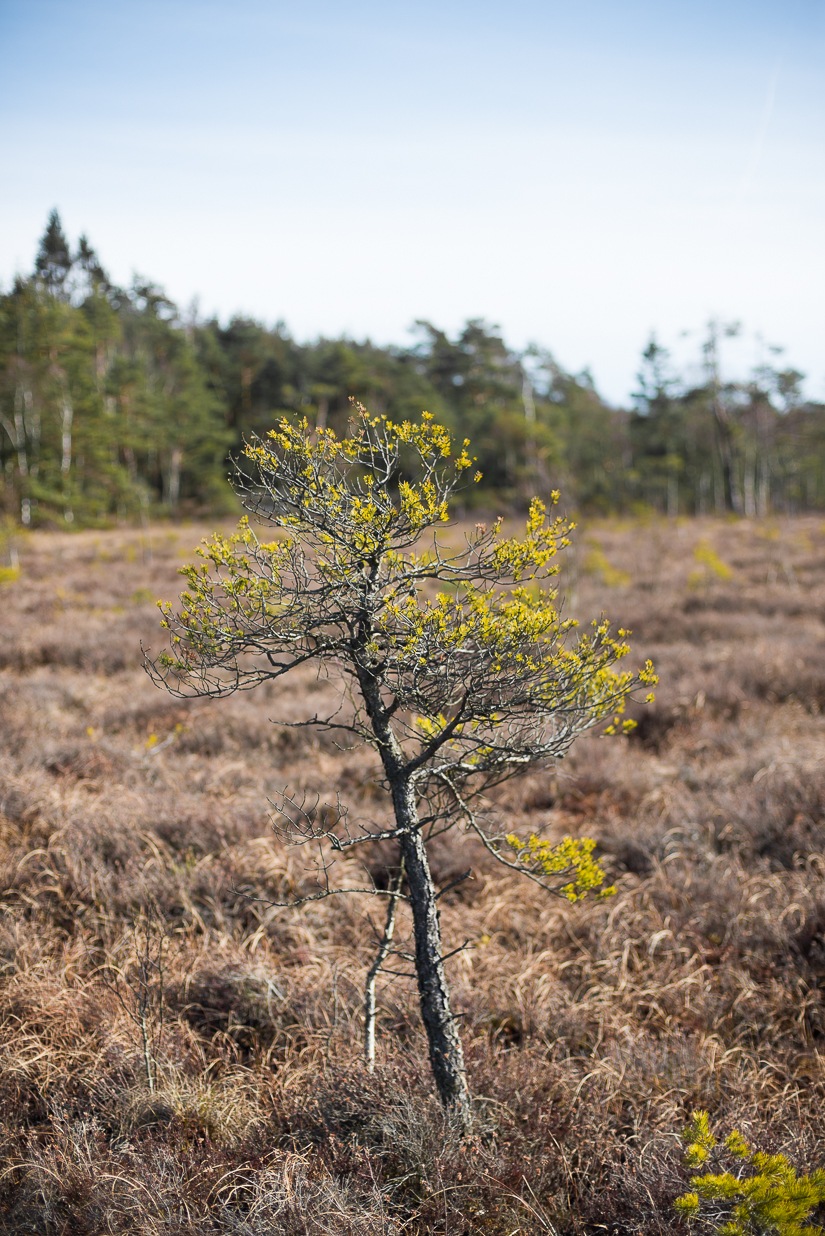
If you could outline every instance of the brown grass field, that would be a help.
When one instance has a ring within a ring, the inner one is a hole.
[[[21,578],[0,585],[0,861],[2,865],[0,1153],[0,1232],[67,1236],[103,1233],[383,1236],[397,1234],[684,1233],[671,1204],[687,1184],[678,1135],[695,1106],[707,1108],[719,1133],[738,1127],[763,1149],[785,1151],[800,1170],[823,1165],[825,1131],[825,528],[821,518],[768,522],[603,522],[582,528],[561,576],[570,611],[587,620],[603,611],[633,631],[634,660],[651,655],[661,676],[655,704],[635,710],[640,725],[631,738],[583,738],[560,766],[503,786],[495,804],[517,831],[594,836],[619,892],[605,902],[571,906],[494,868],[461,831],[440,840],[433,866],[441,884],[472,865],[474,876],[442,899],[446,946],[473,945],[448,962],[477,1111],[474,1136],[462,1142],[446,1127],[433,1096],[413,982],[383,976],[376,1074],[361,1067],[362,989],[382,908],[363,898],[338,898],[289,911],[266,904],[305,888],[301,854],[283,849],[271,832],[269,798],[285,787],[347,802],[353,814],[380,820],[385,812],[369,751],[340,752],[328,739],[284,725],[331,703],[335,685],[306,676],[223,701],[182,701],[156,690],[142,669],[140,643],[162,647],[154,598],[175,599],[183,583],[175,574],[207,529],[153,527],[151,550],[138,531],[34,534],[20,544]],[[369,856],[377,877],[390,855]]]

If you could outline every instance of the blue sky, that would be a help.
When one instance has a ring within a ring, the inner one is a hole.
[[[825,399],[825,5],[822,1],[548,2],[299,3],[82,0],[0,0],[0,281],[29,269],[48,211],[56,204],[72,239],[85,230],[115,278],[126,282],[134,269],[154,278],[182,305],[199,296],[201,312],[285,320],[298,339],[343,333],[405,343],[412,320],[423,317],[454,331],[469,316],[499,323],[514,346],[538,340],[570,370],[590,366],[600,390],[617,403],[628,399],[642,347],[652,330],[687,361],[709,316],[742,320],[747,332],[725,359],[731,373],[745,371],[768,342],[787,346],[785,360],[808,373],[808,393]]]

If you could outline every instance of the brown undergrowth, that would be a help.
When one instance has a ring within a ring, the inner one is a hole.
[[[344,752],[284,723],[323,710],[335,700],[334,684],[303,678],[222,702],[175,700],[156,691],[140,669],[140,642],[160,647],[154,596],[172,599],[201,529],[153,529],[151,546],[135,533],[38,534],[21,545],[21,579],[2,586],[3,633],[0,648],[0,1034],[0,1230],[11,1233],[313,1233],[680,1233],[671,1202],[685,1187],[677,1134],[696,1105],[709,1109],[716,1129],[739,1128],[763,1149],[785,1151],[801,1170],[816,1166],[825,1112],[825,721],[825,528],[815,520],[768,523],[633,523],[591,526],[561,575],[570,611],[589,617],[604,609],[633,631],[634,655],[654,657],[662,683],[631,739],[583,739],[565,764],[502,787],[495,805],[515,831],[595,836],[619,890],[607,903],[571,907],[498,873],[461,832],[439,841],[433,860],[440,883],[474,869],[441,903],[448,946],[471,945],[449,963],[477,1108],[474,1137],[456,1141],[433,1100],[412,982],[384,977],[376,1074],[360,1067],[362,984],[381,910],[365,898],[340,898],[289,912],[267,904],[307,886],[301,853],[284,851],[269,830],[269,799],[285,787],[347,802],[353,815],[380,821],[386,813],[366,751]],[[377,847],[370,860],[377,881],[393,855]]]

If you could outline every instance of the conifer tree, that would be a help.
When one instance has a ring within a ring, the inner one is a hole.
[[[57,209],[53,209],[50,214],[46,229],[40,243],[35,266],[36,273],[42,280],[48,290],[55,295],[62,295],[72,264],[68,242],[65,236]]]

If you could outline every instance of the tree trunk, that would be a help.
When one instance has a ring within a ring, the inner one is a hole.
[[[717,394],[714,401],[714,418],[717,434],[717,445],[722,474],[723,490],[723,498],[725,510],[741,513],[735,474],[735,463],[731,429],[726,414],[723,410]]]
[[[422,1019],[428,1039],[429,1059],[439,1098],[445,1110],[464,1133],[471,1126],[471,1113],[462,1046],[456,1021],[452,1013],[443,961],[437,894],[430,869],[417,809],[414,784],[405,766],[404,753],[390,723],[390,716],[382,702],[378,680],[364,665],[358,665],[358,679],[390,786],[395,819],[400,833],[399,844],[408,886],[415,944],[415,964]],[[371,633],[366,624],[362,639],[365,644]]]
[[[23,387],[24,421],[31,447],[31,458],[29,466],[29,475],[33,478],[37,477],[39,470],[41,430],[41,422],[39,413],[35,407],[33,393],[29,387]]]
[[[167,477],[167,502],[173,515],[177,513],[180,490],[181,469],[183,454],[181,447],[177,446],[172,449]]]
[[[413,917],[415,948],[415,963],[422,1019],[427,1034],[430,1062],[440,1101],[464,1131],[470,1127],[471,1117],[462,1046],[456,1022],[452,1013],[442,957],[442,948],[437,896],[418,822],[414,791],[410,783],[400,778],[393,786],[393,801],[397,823],[408,830],[400,839]]]
[[[72,459],[72,438],[73,408],[68,391],[64,391],[62,402],[62,438],[61,475],[62,479],[64,510],[64,517],[67,523],[73,522],[73,513],[70,502],[69,477]]]
[[[14,440],[18,458],[18,468],[22,479],[28,477],[28,463],[26,451],[26,441],[24,423],[24,403],[25,393],[19,386],[15,394],[14,435]]]

